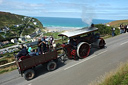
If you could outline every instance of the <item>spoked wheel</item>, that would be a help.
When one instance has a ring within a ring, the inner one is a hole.
[[[80,58],[85,58],[89,55],[90,49],[90,48],[89,44],[85,42],[82,42],[78,44],[77,49],[77,56]]]
[[[105,43],[104,39],[100,39],[99,44],[99,48],[104,48],[106,43]]]
[[[52,71],[56,69],[57,67],[57,63],[55,61],[52,61],[48,62],[47,66],[47,70],[50,71]]]
[[[35,77],[35,73],[34,70],[30,69],[28,70],[26,70],[23,75],[26,80],[30,80],[34,78]]]

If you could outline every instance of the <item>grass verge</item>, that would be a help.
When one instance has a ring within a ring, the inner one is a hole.
[[[0,69],[0,74],[1,74],[12,71],[18,68],[17,67],[16,65],[11,65],[11,66],[3,68]]]
[[[95,81],[94,81],[90,84],[88,85],[128,85],[128,62],[124,63],[122,63],[117,67],[118,68],[114,70],[108,73],[107,73],[103,76],[102,76]]]
[[[109,35],[105,35],[104,37],[103,35],[103,39],[111,38],[113,36]]]
[[[15,59],[13,55],[14,54],[8,54],[4,57],[0,58],[0,65],[2,65],[8,63],[13,62]]]

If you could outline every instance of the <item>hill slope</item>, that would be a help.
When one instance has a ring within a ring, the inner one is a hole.
[[[22,19],[24,16],[17,15],[9,13],[4,12],[0,12],[0,28],[4,26],[6,26],[16,24],[22,24],[22,22],[23,24]]]
[[[119,24],[124,24],[124,25],[128,24],[128,20],[116,20],[118,21],[113,21],[108,23],[109,25],[115,27],[119,27],[121,25]]]
[[[21,35],[25,36],[23,35],[29,35],[35,32],[36,28],[43,29],[43,26],[41,22],[35,18],[31,17],[25,16],[14,14],[9,13],[5,12],[0,12],[0,41],[1,41],[12,38],[16,37],[20,37]]]

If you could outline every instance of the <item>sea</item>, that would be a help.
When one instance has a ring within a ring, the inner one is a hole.
[[[84,22],[83,22],[81,18],[67,18],[53,17],[34,17],[36,18],[42,23],[44,27],[52,27],[50,28],[54,27],[52,28],[57,27],[64,27],[67,28],[65,27],[69,28],[72,27],[77,28],[88,27],[89,25]],[[97,19],[93,19],[92,22],[94,24],[104,24],[110,22],[115,20],[109,20]]]

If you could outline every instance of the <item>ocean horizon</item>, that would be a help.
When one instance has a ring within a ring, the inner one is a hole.
[[[42,23],[44,27],[75,27],[73,28],[77,27],[75,28],[79,27],[81,28],[84,27],[88,27],[89,25],[84,22],[83,22],[81,18],[67,18],[53,17],[34,17],[36,18]],[[92,22],[94,24],[104,24],[110,22],[115,20],[111,20],[97,19],[93,19]]]

